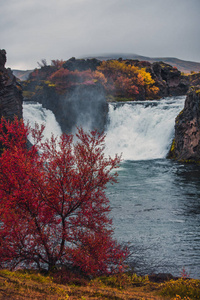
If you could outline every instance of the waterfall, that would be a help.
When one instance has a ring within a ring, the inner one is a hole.
[[[106,143],[105,154],[113,156],[116,154],[122,154],[122,158],[125,160],[143,160],[165,158],[169,150],[174,134],[174,130],[175,118],[184,106],[185,96],[180,97],[174,97],[150,101],[143,101],[120,103],[110,103],[109,105],[108,122],[106,132]],[[60,127],[55,118],[54,114],[49,110],[43,108],[41,104],[25,102],[23,105],[23,113],[25,122],[29,122],[30,126],[33,127],[36,121],[39,125],[44,124],[45,128],[44,134],[45,138],[50,138],[51,134],[60,135],[61,131]]]
[[[29,122],[30,126],[33,128],[35,127],[35,123],[37,123],[40,125],[45,125],[44,135],[44,139],[50,138],[52,134],[52,133],[56,136],[60,136],[62,132],[61,131],[60,127],[56,120],[54,115],[53,112],[47,109],[43,108],[41,104],[32,102],[24,102],[23,105],[23,116],[25,123]],[[30,142],[32,142],[31,137],[30,138]]]
[[[167,98],[159,100],[122,103],[117,104],[112,102],[109,106],[109,119],[107,128],[106,147],[105,152],[109,155],[119,154],[122,153],[122,158],[125,160],[140,160],[157,159],[166,157],[174,135],[175,118],[182,109],[184,105],[185,96],[177,97]]]

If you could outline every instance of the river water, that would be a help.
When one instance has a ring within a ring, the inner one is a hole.
[[[166,272],[174,275],[179,276],[184,266],[191,277],[200,278],[200,171],[198,167],[192,165],[188,166],[165,159],[154,159],[156,160],[136,161],[124,161],[121,166],[118,179],[119,183],[114,186],[108,188],[107,194],[111,202],[113,222],[115,229],[115,237],[121,242],[127,242],[132,248],[133,253],[131,261],[135,267],[136,271],[143,274],[157,272]]]
[[[175,118],[184,106],[185,97],[177,97],[175,98],[168,98],[156,101],[143,101],[135,103],[114,103],[109,105],[109,121],[107,127],[106,147],[105,151],[106,155],[122,154],[123,160],[118,171],[118,183],[107,188],[107,192],[111,205],[111,216],[113,220],[114,236],[120,243],[128,243],[132,252],[130,261],[135,270],[141,274],[164,272],[179,276],[183,268],[194,278],[200,278],[200,170],[198,166],[179,163],[166,159],[174,133]],[[42,108],[40,104],[24,104],[24,119],[40,123],[45,123],[47,128],[46,133],[48,137],[51,132],[60,135],[60,129],[52,113]]]

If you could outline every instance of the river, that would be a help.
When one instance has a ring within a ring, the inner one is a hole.
[[[114,236],[121,243],[128,243],[132,252],[130,261],[135,271],[141,274],[164,272],[179,276],[183,268],[194,278],[200,278],[200,170],[198,166],[179,163],[166,159],[174,133],[175,118],[184,106],[185,96],[152,101],[145,101],[130,103],[115,103],[109,104],[109,118],[107,128],[106,147],[105,151],[106,155],[122,154],[123,160],[118,171],[118,183],[112,186],[108,186],[107,191],[111,206],[111,215],[113,220]],[[40,104],[30,104],[24,104],[24,119],[32,124],[34,120],[40,124],[45,123],[47,129],[45,135],[49,136],[51,132],[55,134],[60,134],[60,129],[52,112],[42,108]]]

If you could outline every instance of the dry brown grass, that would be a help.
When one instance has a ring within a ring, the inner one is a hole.
[[[0,299],[7,299],[11,300],[24,299],[59,300],[91,300],[95,299],[126,300],[150,300],[173,299],[185,299],[187,298],[162,297],[160,293],[163,288],[163,284],[149,282],[148,278],[137,277],[136,275],[131,277],[124,274],[117,276],[97,278],[93,280],[79,280],[75,283],[71,282],[64,284],[55,283],[55,278],[48,276],[42,276],[41,274],[31,271],[20,271],[11,272],[7,270],[0,270]]]

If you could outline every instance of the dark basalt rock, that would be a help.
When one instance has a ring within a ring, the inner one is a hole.
[[[30,99],[41,103],[43,107],[49,109],[53,112],[55,116],[57,121],[61,127],[61,130],[66,133],[72,133],[77,126],[80,126],[86,129],[93,130],[98,130],[99,132],[103,132],[105,128],[107,122],[108,106],[105,95],[105,91],[102,85],[98,84],[92,85],[78,85],[72,88],[64,95],[59,95],[54,89],[47,86],[43,89],[43,93],[38,96],[36,95]]]
[[[180,112],[175,121],[175,137],[170,150],[168,157],[169,158],[175,159],[179,161],[190,162],[200,162],[200,86],[195,87],[191,87],[186,97],[184,109]]]
[[[190,86],[195,86],[200,85],[200,71],[199,73],[195,73],[188,76],[189,78],[188,77],[190,84]]]
[[[84,71],[90,69],[93,71],[95,71],[98,66],[100,65],[101,61],[94,58],[92,59],[77,59],[74,57],[72,57],[63,64],[63,67],[69,69],[67,70],[73,71],[77,70],[80,71]]]
[[[152,66],[148,70],[151,74],[153,79],[156,81],[156,85],[158,86],[160,90],[158,95],[161,97],[172,96],[184,95],[187,93],[189,86],[189,79],[188,79],[184,76],[182,76],[180,71],[176,68],[171,66],[171,65],[161,62],[156,62],[152,64]]]
[[[178,278],[179,277],[174,277],[172,274],[168,273],[159,273],[157,274],[153,274],[148,276],[150,281],[152,282],[161,283],[172,280],[177,280]]]
[[[6,59],[6,52],[3,48],[3,50],[0,50],[0,71],[4,71],[5,67]]]
[[[73,132],[76,127],[82,127],[89,130],[97,130],[100,132],[104,131],[107,119],[108,108],[108,104],[106,100],[104,88],[100,85],[80,85],[75,88],[70,90],[70,91],[62,102],[60,112],[62,111],[60,116],[61,124],[64,124],[65,128],[61,128],[65,131]]]
[[[13,120],[16,115],[18,118],[22,118],[22,104],[23,100],[22,93],[22,89],[18,82],[17,84],[16,77],[11,73],[13,72],[9,69],[5,69],[6,57],[6,51],[4,50],[0,50],[0,119],[3,115],[4,118],[11,120]]]
[[[176,96],[185,95],[187,92],[191,83],[190,77],[188,76],[181,75],[181,73],[177,68],[170,65],[161,61],[157,62],[151,63],[147,61],[129,60],[125,60],[127,65],[128,64],[133,65],[138,67],[141,68],[145,68],[147,72],[149,72],[154,80],[155,80],[155,84],[158,88],[159,86],[159,91],[157,95],[157,98],[159,98],[171,96]],[[138,94],[138,99],[145,99],[145,93],[143,96],[142,92],[139,96]],[[200,74],[197,75],[200,81]]]

